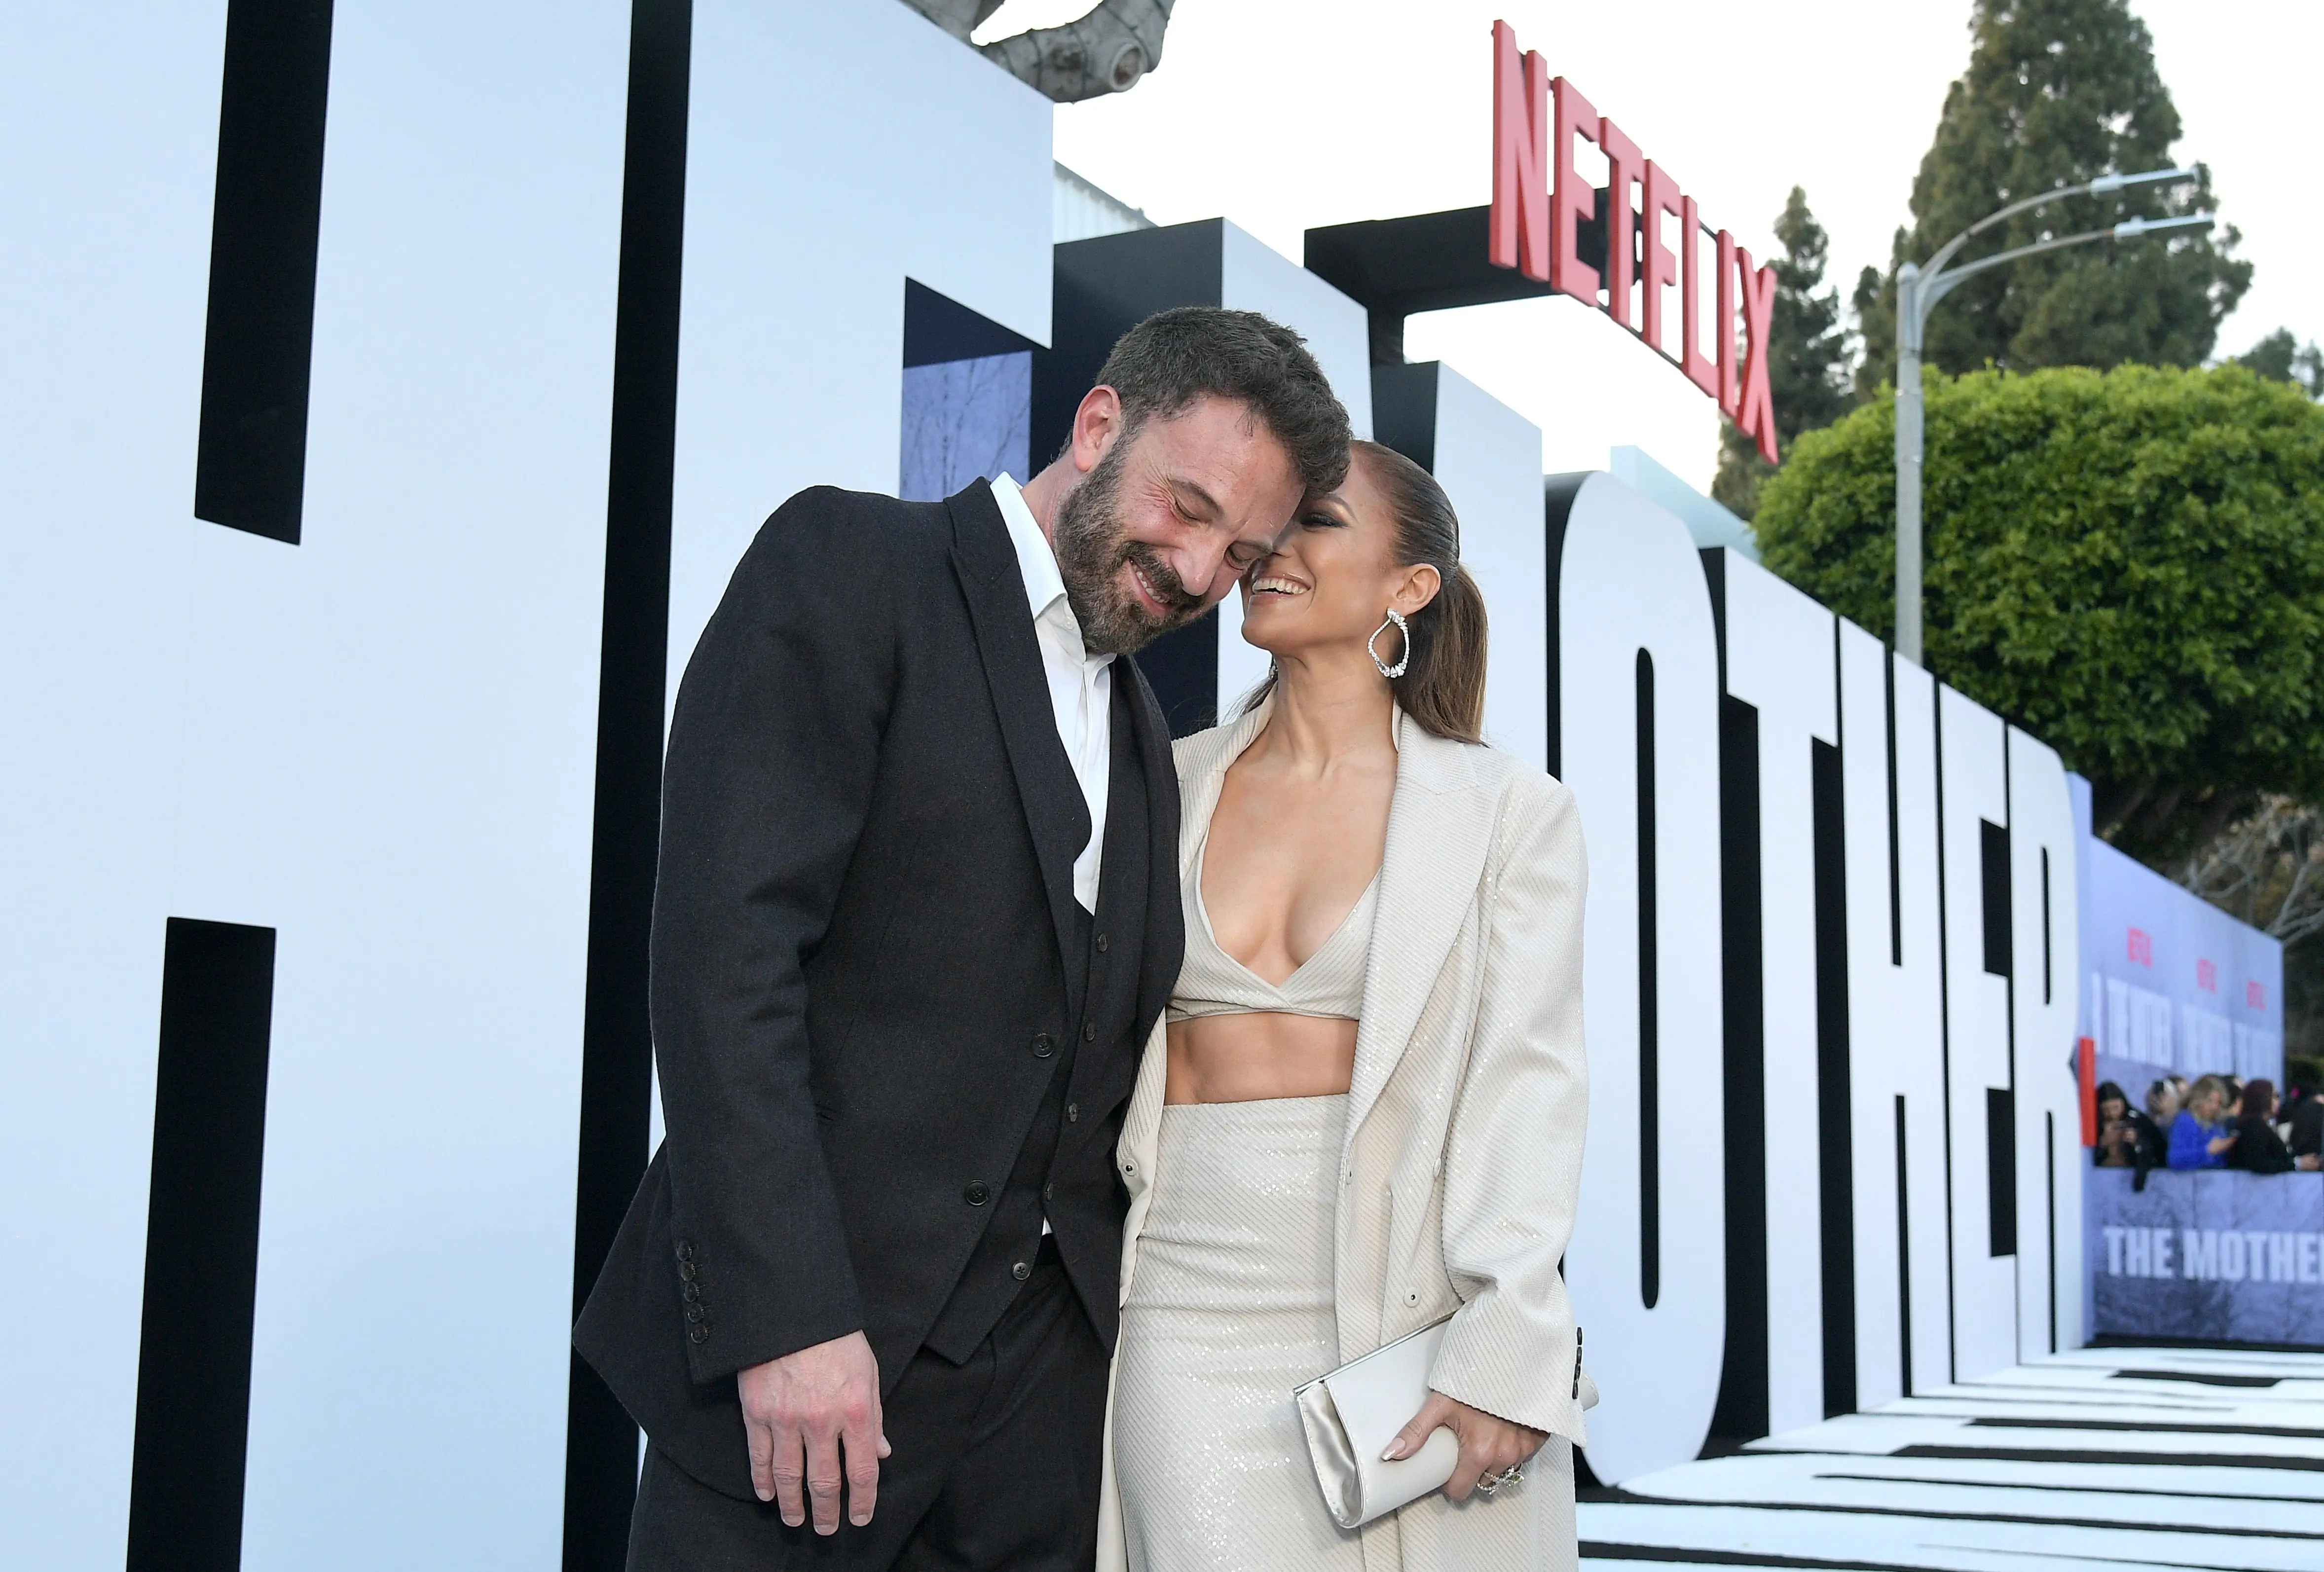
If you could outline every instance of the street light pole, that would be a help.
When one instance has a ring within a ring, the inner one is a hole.
[[[1909,659],[1922,665],[1923,398],[1920,368],[1928,315],[1947,294],[1969,277],[2029,255],[2102,239],[2127,240],[2153,231],[2212,223],[2214,215],[2203,214],[2153,220],[2130,219],[2110,226],[2040,241],[1954,267],[1947,266],[1968,240],[2015,215],[2055,200],[2083,194],[2106,195],[2134,184],[2194,178],[2194,170],[2176,169],[2126,175],[2107,175],[2080,185],[2056,188],[2006,207],[1970,226],[1937,252],[1924,267],[1907,261],[1898,271],[1898,363],[1895,416],[1895,648]]]

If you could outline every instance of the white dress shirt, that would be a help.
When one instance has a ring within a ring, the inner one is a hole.
[[[1009,530],[1026,588],[1057,732],[1087,804],[1093,832],[1074,862],[1074,896],[1080,906],[1094,915],[1098,904],[1102,851],[1105,832],[1111,765],[1110,712],[1111,655],[1092,656],[1087,651],[1049,543],[1012,478],[1004,473],[989,483]]]

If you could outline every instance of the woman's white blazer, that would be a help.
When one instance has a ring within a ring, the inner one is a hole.
[[[1578,1444],[1584,1440],[1574,1319],[1559,1267],[1574,1220],[1586,1122],[1587,1090],[1582,1005],[1582,933],[1587,869],[1573,796],[1542,770],[1494,749],[1436,738],[1397,712],[1398,760],[1353,1068],[1336,1212],[1335,1297],[1340,1358],[1345,1362],[1452,1313],[1431,1385],[1462,1402]],[[1448,1572],[1572,1566],[1571,1493],[1518,1488],[1458,1505],[1436,1493],[1363,1530],[1367,1572]],[[1120,1282],[1126,1303],[1155,1183],[1167,1053],[1159,1022],[1147,1045],[1117,1154],[1130,1198]],[[1181,880],[1218,800],[1226,768],[1264,726],[1272,704],[1175,744],[1182,792]],[[1105,1572],[1127,1567],[1109,1420],[1099,1567]]]

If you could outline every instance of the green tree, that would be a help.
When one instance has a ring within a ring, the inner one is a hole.
[[[1895,268],[1906,260],[1922,263],[1957,234],[2012,200],[2112,172],[2132,173],[2170,167],[2181,123],[2154,63],[2150,32],[2123,0],[1974,0],[1969,67],[1950,88],[1933,142],[1913,185],[1911,229],[1897,231],[1888,273],[1856,295],[1867,349],[1858,376],[1864,392],[1895,376]],[[1962,283],[1930,317],[1924,363],[1950,372],[2126,363],[2194,366],[2211,355],[2219,324],[2248,289],[2253,267],[2232,255],[2240,236],[2229,226],[2220,241],[2196,228],[2117,243],[2098,242],[2022,260]],[[2199,166],[2194,180],[2134,187],[2111,196],[2075,198],[2029,211],[1971,242],[1965,259],[2121,221],[2209,210],[2209,175]]]
[[[1829,237],[1810,211],[1803,189],[1794,186],[1774,228],[1784,253],[1772,261],[1777,282],[1769,323],[1769,382],[1776,420],[1779,452],[1787,454],[1800,434],[1826,426],[1846,412],[1854,401],[1849,391],[1849,339],[1836,291],[1824,287]],[[1722,422],[1720,459],[1711,492],[1714,498],[1747,520],[1755,515],[1760,486],[1775,468],[1759,456],[1755,441],[1729,422]]]
[[[2236,361],[2262,377],[2299,384],[2312,399],[2324,398],[2324,354],[2314,341],[2299,346],[2289,328],[2279,328],[2261,340]]]
[[[1929,666],[1946,681],[2057,747],[2070,767],[2092,778],[2097,826],[2126,850],[2157,863],[2183,855],[2252,809],[2264,792],[2324,801],[2324,406],[2232,364],[2209,371],[2137,367],[1926,377],[1924,650]],[[1894,626],[1894,395],[1885,393],[1826,430],[1807,435],[1763,491],[1756,529],[1766,565],[1868,629],[1886,637]]]

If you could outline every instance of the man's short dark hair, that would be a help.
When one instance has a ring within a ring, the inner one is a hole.
[[[1127,431],[1134,432],[1148,418],[1170,418],[1206,394],[1244,402],[1287,451],[1310,492],[1329,492],[1342,483],[1348,468],[1351,432],[1347,413],[1300,335],[1259,313],[1213,307],[1182,307],[1157,313],[1134,326],[1116,343],[1097,376],[1098,384],[1112,387],[1121,398]]]

